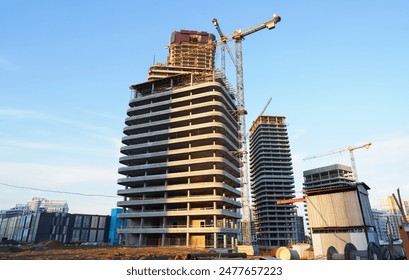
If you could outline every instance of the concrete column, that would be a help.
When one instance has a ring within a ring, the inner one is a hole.
[[[214,242],[213,247],[216,248],[217,248],[217,233],[213,233],[214,238]]]
[[[142,234],[139,234],[139,238],[138,245],[140,248],[142,246],[143,236]]]
[[[223,248],[227,248],[227,236],[225,233],[223,236]]]
[[[161,244],[162,247],[165,246],[165,233],[162,233],[162,237]]]
[[[188,231],[186,234],[186,246],[190,246],[190,243],[189,240],[190,242],[189,238],[190,240],[190,235]]]
[[[167,209],[167,202],[165,202],[163,206],[163,210],[166,211]],[[166,192],[164,192],[164,199],[166,200],[168,197],[168,193]]]

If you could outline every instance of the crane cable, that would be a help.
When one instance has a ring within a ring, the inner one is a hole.
[[[114,198],[118,198],[117,196],[113,196],[100,194],[88,194],[76,192],[60,191],[55,190],[43,189],[31,187],[17,186],[17,185],[2,183],[0,181],[0,185],[14,188],[23,189],[34,190],[43,192],[47,192],[64,194],[68,194],[81,196],[92,197],[99,197]]]

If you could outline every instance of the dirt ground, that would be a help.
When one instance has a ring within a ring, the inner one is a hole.
[[[205,249],[200,249],[181,247],[147,247],[143,248],[108,246],[66,246],[59,244],[48,243],[50,244],[43,244],[19,246],[0,246],[0,260],[140,260],[147,259],[152,260],[156,259],[169,260],[180,260],[187,259],[188,254],[206,254],[211,252]]]

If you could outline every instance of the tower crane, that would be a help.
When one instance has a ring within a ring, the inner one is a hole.
[[[218,23],[217,19],[214,18],[212,21],[220,36],[220,40],[218,43],[222,49],[222,73],[225,74],[225,58],[224,49],[226,47],[236,69],[236,90],[237,110],[239,121],[239,149],[238,153],[241,165],[240,170],[240,175],[242,214],[242,241],[243,245],[252,245],[251,216],[248,162],[247,141],[247,137],[245,119],[246,114],[244,96],[243,67],[242,42],[246,36],[266,28],[271,29],[275,28],[275,24],[281,21],[279,14],[274,14],[272,19],[264,23],[243,31],[241,29],[234,31],[232,35],[224,35]],[[235,42],[235,58],[227,43],[233,39]]]
[[[351,163],[352,170],[355,181],[358,182],[358,177],[356,165],[353,151],[357,149],[365,148],[368,149],[373,144],[369,142],[369,143],[364,144],[359,146],[349,146],[343,149],[336,150],[320,154],[306,157],[302,160],[307,160],[316,158],[320,157],[334,154],[339,153],[346,152],[344,151],[349,151]]]

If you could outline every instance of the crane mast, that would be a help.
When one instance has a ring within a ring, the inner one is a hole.
[[[273,19],[245,31],[236,30],[231,37],[223,34],[215,17],[212,21],[220,36],[220,40],[219,44],[227,49],[234,65],[236,69],[236,89],[237,111],[239,126],[239,146],[238,155],[240,162],[240,180],[242,212],[242,245],[252,245],[252,237],[251,220],[250,193],[247,143],[246,122],[245,116],[246,114],[244,93],[243,68],[242,41],[244,37],[266,28],[270,29],[274,28],[276,23],[278,23],[281,19],[279,15],[274,14]],[[227,42],[235,39],[235,57],[234,57],[228,46]],[[221,49],[222,72],[225,74],[225,57],[224,48]]]
[[[371,145],[373,143],[367,143],[360,146],[354,147],[350,146],[346,149],[348,150],[350,155],[351,165],[353,173],[354,178],[357,183],[359,179],[358,178],[357,170],[354,156],[353,151],[357,149],[364,148],[368,149]]]

